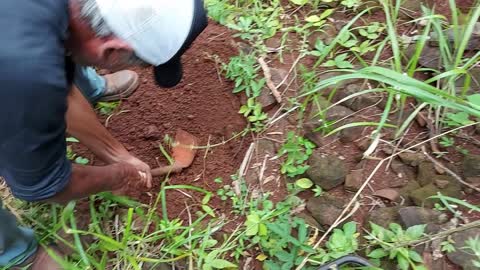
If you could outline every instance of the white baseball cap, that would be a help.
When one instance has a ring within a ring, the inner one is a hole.
[[[134,50],[137,56],[146,62],[155,66],[154,71],[156,80],[159,85],[165,87],[173,87],[181,81],[182,75],[181,55],[189,48],[191,44],[206,27],[208,23],[206,12],[202,0],[96,0],[98,6],[103,18],[114,34],[128,43]]]

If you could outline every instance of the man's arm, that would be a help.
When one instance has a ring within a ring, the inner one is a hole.
[[[150,167],[130,154],[119,141],[115,139],[99,121],[90,104],[76,87],[73,87],[68,96],[68,109],[66,114],[67,132],[78,139],[86,146],[97,156],[108,164],[112,164],[122,162],[133,165],[139,171],[142,176],[142,182],[149,188],[151,188],[151,178]]]

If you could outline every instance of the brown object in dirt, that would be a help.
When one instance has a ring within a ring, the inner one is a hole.
[[[177,173],[190,166],[194,159],[196,153],[196,149],[194,147],[198,145],[198,139],[191,134],[183,130],[179,129],[176,134],[175,139],[172,150],[172,156],[175,164],[171,165],[157,168],[151,170],[152,176],[160,176],[172,173]]]

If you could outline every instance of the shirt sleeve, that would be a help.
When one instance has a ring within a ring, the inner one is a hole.
[[[50,59],[35,59],[24,62],[20,61],[15,63],[15,68],[2,70],[10,74],[1,74],[0,99],[3,103],[0,107],[0,173],[5,179],[12,192],[17,197],[29,201],[36,201],[48,199],[64,189],[69,182],[72,170],[71,164],[66,157],[66,149],[65,134],[66,128],[65,115],[67,108],[66,104],[68,91],[62,59],[48,58]]]

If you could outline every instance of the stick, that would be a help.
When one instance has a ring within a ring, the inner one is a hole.
[[[278,103],[281,103],[282,101],[281,95],[277,88],[273,82],[271,78],[271,73],[270,69],[265,61],[263,57],[258,58],[258,60],[264,73],[264,78],[265,76],[267,86],[268,86],[272,93]]]

